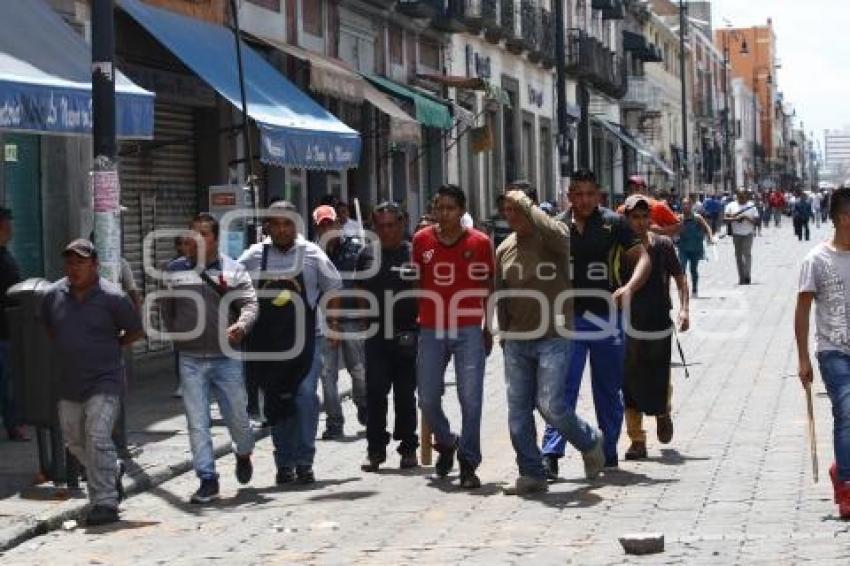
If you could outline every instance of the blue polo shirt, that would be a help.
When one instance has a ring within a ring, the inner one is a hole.
[[[130,301],[119,287],[105,279],[101,278],[82,300],[76,300],[70,289],[66,277],[49,287],[42,303],[42,315],[44,323],[51,332],[62,363],[62,376],[59,386],[59,397],[66,400],[82,402],[96,394],[121,395],[125,386],[122,350],[119,340],[122,332],[133,333],[142,329],[141,320]]]

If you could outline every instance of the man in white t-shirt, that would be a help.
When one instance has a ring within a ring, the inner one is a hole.
[[[744,190],[738,190],[736,200],[727,204],[724,211],[725,220],[731,223],[734,248],[740,285],[747,285],[751,284],[752,249],[753,239],[759,215],[755,204],[748,199],[748,193]]]
[[[816,228],[819,228],[821,223],[821,218],[822,196],[818,191],[814,191],[811,195],[810,199],[812,211],[814,217],[815,223]]]
[[[813,370],[809,349],[809,325],[811,306],[815,302],[816,341],[818,366],[831,402],[834,419],[833,436],[835,462],[829,470],[834,492],[834,500],[839,506],[839,514],[842,519],[850,519],[850,188],[836,189],[831,199],[829,214],[835,227],[833,238],[818,245],[808,253],[802,264],[795,317],[795,331],[799,362],[799,377],[804,387],[808,388],[813,380]]]

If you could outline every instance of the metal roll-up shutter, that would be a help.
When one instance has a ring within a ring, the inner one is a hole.
[[[155,124],[154,141],[135,146],[138,151],[133,151],[133,145],[125,146],[120,162],[121,188],[121,203],[126,209],[123,214],[123,254],[132,267],[135,279],[146,295],[161,288],[160,282],[143,272],[143,242],[146,235],[156,230],[171,228],[187,228],[188,223],[198,210],[198,197],[194,118],[194,109],[190,106],[157,101],[155,107]],[[173,238],[159,237],[152,240],[155,263],[158,267],[174,257]],[[136,351],[155,351],[168,346],[149,338]]]

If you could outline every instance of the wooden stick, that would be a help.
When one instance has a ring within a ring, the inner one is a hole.
[[[811,383],[806,383],[805,388],[807,405],[808,423],[808,432],[810,447],[812,461],[813,475],[814,482],[818,483],[818,464],[817,447],[815,429],[812,394],[811,389]]]
[[[421,455],[420,460],[422,465],[431,465],[432,461],[432,435],[430,427],[423,415],[420,414],[420,419],[421,423],[420,430],[420,445]]]

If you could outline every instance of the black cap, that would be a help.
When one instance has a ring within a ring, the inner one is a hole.
[[[84,258],[97,258],[97,250],[90,240],[79,238],[81,239],[76,239],[70,242],[65,248],[62,255],[67,256],[70,254],[75,254]]]

